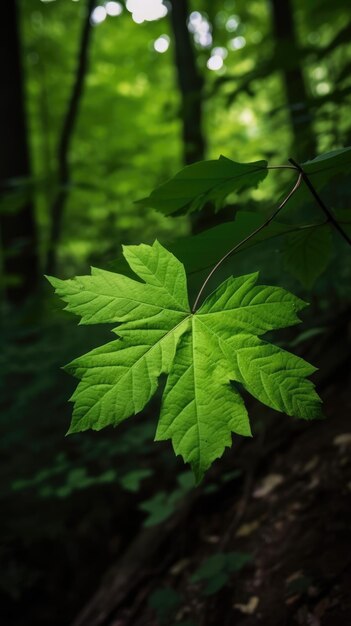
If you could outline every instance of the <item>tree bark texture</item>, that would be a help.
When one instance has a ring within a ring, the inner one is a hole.
[[[300,60],[300,53],[297,38],[292,4],[290,0],[271,0],[273,29],[276,42],[276,53],[278,64],[282,69],[289,114],[293,135],[293,152],[296,160],[306,160],[315,156],[316,152],[316,143],[313,130],[312,117],[308,102],[308,95]]]
[[[0,23],[0,74],[2,86],[2,93],[0,101],[0,135],[1,139],[0,162],[0,186],[2,199],[0,209],[0,230],[3,279],[6,297],[10,303],[21,303],[35,290],[38,279],[38,261],[35,213],[30,191],[30,165],[25,108],[24,84],[21,57],[18,7],[15,0],[3,0],[1,7],[2,11]]]
[[[190,164],[196,161],[203,160],[205,152],[205,141],[202,128],[202,101],[203,79],[197,67],[195,53],[190,34],[187,25],[187,20],[190,12],[187,0],[171,0],[170,18],[174,39],[174,45],[175,63],[179,88],[181,97],[181,110],[183,145],[183,160],[185,164]]]
[[[51,212],[51,226],[49,238],[46,268],[47,273],[51,273],[55,270],[57,253],[57,249],[61,236],[64,211],[69,192],[70,177],[69,158],[69,153],[79,110],[79,107],[83,92],[85,79],[88,68],[89,52],[92,30],[90,17],[97,0],[87,0],[86,5],[86,13],[82,30],[78,56],[76,73],[63,124],[57,152],[58,170],[58,192],[53,201]]]

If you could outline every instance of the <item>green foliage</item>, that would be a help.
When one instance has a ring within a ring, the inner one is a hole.
[[[219,259],[236,245],[242,242],[241,250],[250,248],[262,242],[285,235],[285,244],[283,250],[283,257],[286,269],[306,288],[312,288],[317,278],[327,269],[332,257],[332,240],[331,233],[333,226],[321,217],[319,221],[314,224],[307,223],[289,224],[274,220],[266,224],[266,217],[258,213],[239,210],[236,214],[234,220],[206,230],[195,236],[182,237],[169,247],[173,253],[182,260],[189,274],[194,274],[214,265]],[[302,164],[304,169],[319,190],[338,175],[344,175],[351,170],[351,148],[345,148],[328,153]],[[291,213],[297,213],[301,206],[306,201],[314,206],[315,202],[306,187],[302,185],[289,200],[288,206]],[[340,209],[336,212],[337,218],[347,233],[350,227],[350,212]],[[218,160],[218,172],[221,160]]]
[[[264,341],[259,336],[273,329],[282,328],[298,323],[297,313],[307,305],[303,301],[280,287],[256,286],[258,274],[227,279],[193,314],[189,308],[184,267],[176,258],[156,241],[153,246],[124,246],[124,255],[133,271],[145,282],[139,282],[125,276],[93,268],[91,275],[64,281],[54,278],[49,278],[57,293],[67,304],[66,309],[81,316],[81,323],[121,323],[114,331],[119,338],[73,361],[66,369],[81,380],[72,398],[75,405],[69,433],[91,429],[99,430],[108,425],[117,425],[131,415],[141,411],[156,391],[160,374],[168,374],[155,440],[172,439],[174,450],[190,463],[198,482],[214,460],[221,456],[226,446],[231,446],[231,432],[250,437],[251,432],[247,411],[239,393],[229,381],[240,383],[257,399],[276,410],[305,419],[316,418],[320,413],[320,401],[311,382],[306,379],[315,369],[302,359]]]
[[[166,215],[189,213],[201,210],[207,202],[213,203],[217,209],[221,208],[227,196],[234,192],[239,193],[247,189],[254,188],[267,177],[268,171],[266,161],[259,161],[251,163],[238,163],[221,155],[217,160],[197,162],[184,168],[169,180],[152,191],[148,197],[138,201],[143,206],[153,208]],[[351,170],[351,148],[344,148],[324,154],[302,164],[306,173],[312,176],[314,183],[322,187],[334,176],[342,172],[345,173]]]
[[[337,209],[335,212],[336,217],[338,221],[342,226],[345,232],[351,237],[351,209]]]
[[[1,397],[1,453],[6,469],[2,474],[0,488],[2,495],[24,498],[29,497],[42,499],[53,498],[63,500],[82,490],[87,490],[97,485],[119,484],[124,488],[122,482],[135,466],[140,466],[143,457],[153,450],[154,427],[152,422],[134,422],[116,438],[102,436],[93,440],[88,437],[62,439],[62,419],[66,419],[66,399],[70,389],[65,376],[59,373],[59,366],[68,359],[73,351],[82,351],[92,345],[106,340],[106,334],[101,327],[82,328],[79,336],[74,325],[60,315],[59,322],[50,312],[50,320],[42,321],[37,329],[32,325],[21,330],[18,318],[12,314],[16,330],[17,342],[10,341],[10,327],[1,337],[0,375]],[[14,381],[23,380],[23,387],[20,394],[13,394]],[[45,406],[45,416],[50,415],[50,421],[44,419],[38,407]],[[13,446],[17,447],[18,453],[13,456]],[[87,334],[93,330],[93,337]]]
[[[246,565],[252,561],[252,556],[249,554],[241,552],[231,552],[227,553],[219,552],[207,559],[197,570],[192,577],[192,582],[198,582],[205,583],[204,595],[210,595],[214,594],[221,589],[228,583],[231,574],[241,571]]]
[[[169,624],[169,621],[181,604],[182,600],[182,596],[170,587],[166,587],[157,589],[150,595],[148,603],[151,608],[156,612],[157,618],[160,624]]]
[[[329,264],[332,254],[332,237],[329,227],[324,226],[311,229],[302,229],[295,233],[288,235],[286,243],[284,253],[285,266],[301,283],[304,287],[308,289],[312,287],[317,279],[325,270]]]
[[[332,209],[337,208],[338,196],[342,187],[342,182],[346,180],[351,171],[351,147],[348,147],[321,154],[312,160],[302,163],[303,170],[308,176],[315,189],[319,192],[323,192],[323,197],[329,197],[327,203]],[[309,206],[314,206],[318,209],[319,217],[323,216],[311,196],[309,191],[303,183],[289,202],[289,211],[295,213],[295,225],[297,219],[301,220]],[[342,202],[341,209],[344,209],[345,195],[349,194],[345,188],[345,192],[341,194]]]
[[[217,478],[216,482],[210,482],[204,487],[203,492],[206,494],[212,494],[218,492],[222,485],[233,481],[238,478],[242,475],[242,470],[236,469],[231,471],[223,473]]]
[[[131,492],[135,492],[139,491],[140,485],[144,479],[149,477],[153,474],[152,470],[148,469],[138,470],[132,471],[123,476],[120,481],[124,489]]]
[[[343,172],[348,172],[351,168],[351,147],[344,148],[321,154],[313,159],[304,163],[303,166],[304,171],[309,175],[323,174],[323,177],[324,181],[331,176]]]
[[[151,207],[167,215],[199,211],[208,202],[214,203],[216,209],[221,208],[226,197],[233,192],[239,193],[249,188],[255,188],[267,176],[267,161],[261,161],[245,164],[236,162],[222,156],[217,160],[201,161],[188,166],[183,169],[167,182],[153,190],[148,198],[138,201],[144,206]]]
[[[148,516],[143,525],[147,527],[157,525],[169,518],[174,512],[176,503],[180,499],[172,494],[170,495],[163,491],[162,492],[158,492],[151,498],[141,503],[140,509],[148,514]]]
[[[189,285],[198,278],[199,274],[215,265],[221,257],[262,225],[265,221],[265,216],[257,212],[239,210],[231,221],[207,229],[196,235],[183,236],[168,244],[168,249],[184,264],[187,274]],[[283,236],[293,230],[291,225],[274,220],[262,230],[248,240],[240,249],[244,250],[249,249],[260,243]],[[121,258],[111,264],[111,270],[121,273],[127,273],[129,268],[125,260]]]
[[[34,298],[30,313],[16,306],[28,329],[23,333],[18,322],[12,336],[0,331],[1,456],[3,465],[1,480],[3,526],[1,555],[3,575],[1,585],[3,612],[16,622],[41,623],[69,623],[79,607],[73,604],[81,595],[80,588],[93,589],[105,543],[119,535],[124,542],[123,515],[137,520],[130,505],[120,507],[119,498],[135,504],[137,497],[120,494],[118,486],[135,468],[156,467],[154,490],[164,489],[163,480],[173,480],[175,463],[165,447],[152,445],[156,399],[140,419],[128,420],[115,432],[108,430],[63,438],[62,426],[69,421],[69,408],[66,402],[73,383],[58,370],[61,364],[107,341],[105,328],[88,326],[76,329],[69,319],[53,324],[57,306],[51,298]],[[120,17],[109,17],[93,29],[87,76],[69,156],[70,172],[69,194],[58,250],[58,271],[61,278],[83,273],[89,264],[103,267],[116,256],[120,243],[152,242],[158,236],[184,264],[193,284],[200,281],[197,273],[217,262],[219,258],[265,219],[293,172],[273,171],[253,194],[245,192],[233,201],[233,220],[195,237],[178,238],[189,232],[189,219],[168,217],[132,202],[170,178],[182,165],[181,118],[184,111],[176,85],[174,42],[169,18],[136,24],[125,9]],[[195,44],[197,60],[204,80],[204,135],[207,159],[216,159],[220,153],[245,163],[268,157],[271,163],[284,163],[288,154],[297,157],[292,146],[303,134],[304,119],[310,120],[318,153],[340,146],[350,137],[349,93],[350,69],[349,2],[339,0],[338,7],[323,0],[296,3],[294,14],[297,36],[303,47],[302,55],[275,55],[269,2],[236,0],[235,15],[239,24],[232,33],[226,26],[233,12],[233,3],[201,3],[193,9],[204,10],[213,26],[211,50]],[[54,196],[57,192],[57,153],[64,116],[74,81],[85,2],[19,1],[22,60],[25,79],[25,103],[33,180],[13,179],[0,205],[0,212],[14,213],[29,198],[35,205],[39,249],[42,265],[46,254]],[[278,249],[283,239],[273,229],[280,227],[283,234],[298,223],[319,222],[319,213],[304,188],[300,204],[296,194],[283,213],[293,224],[271,224],[241,248],[246,251],[227,263],[222,272],[241,275],[259,268],[267,283],[296,288],[288,273],[285,277]],[[335,236],[333,266],[317,281],[313,310],[306,311],[307,331],[298,335],[295,345],[306,340],[319,343],[323,322],[319,312],[344,308],[351,286],[347,246]],[[348,181],[327,170],[308,174],[340,221],[350,219]],[[295,112],[285,95],[283,75],[284,68],[302,68],[308,89],[308,116],[296,111],[302,131],[296,135],[290,120]],[[222,46],[226,55],[223,71],[208,71],[205,64],[215,46]],[[162,34],[170,34],[170,49],[164,54],[157,54],[152,43]],[[61,613],[51,609],[60,603],[62,580],[71,588]],[[230,46],[236,36],[244,37],[245,45],[241,50]],[[110,470],[116,475],[113,484],[98,482]],[[281,339],[289,345],[293,351],[294,332]],[[56,502],[43,496],[48,486]],[[10,609],[7,594],[17,599]],[[6,246],[1,257],[14,253]],[[146,483],[152,497],[152,479]],[[14,326],[15,310],[8,317]],[[107,562],[112,558],[109,544]],[[86,468],[85,474],[73,471]]]
[[[171,250],[184,264],[188,274],[192,274],[211,267],[226,253],[264,223],[265,217],[257,213],[246,211],[238,211],[233,220],[203,231],[197,235],[180,238],[169,246]],[[291,230],[291,226],[275,220],[249,240],[241,249],[249,248],[260,242],[283,235]]]
[[[187,493],[193,489],[195,485],[193,475],[189,472],[184,472],[178,476],[177,481],[178,485],[177,488],[170,492],[161,491],[156,493],[153,497],[142,502],[139,509],[149,514],[144,523],[144,526],[148,527],[156,525],[168,519],[175,511],[179,502],[184,499]]]

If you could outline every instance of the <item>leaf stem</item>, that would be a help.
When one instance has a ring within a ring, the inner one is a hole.
[[[306,185],[315,199],[317,203],[327,217],[328,221],[332,224],[342,237],[346,240],[349,245],[351,245],[351,239],[341,226],[332,213],[324,203],[321,197],[320,197],[308,176],[300,165],[291,158],[289,161],[300,173]]]
[[[284,207],[293,194],[296,192],[300,185],[303,178],[303,173],[299,170],[299,176],[293,187],[287,195],[267,220],[231,249],[220,259],[207,276],[202,285],[198,293],[191,312],[195,313],[200,299],[204,290],[212,276],[226,259],[244,245],[248,241],[271,223]],[[295,166],[293,169],[297,169]]]
[[[265,168],[268,170],[285,169],[294,170],[298,170],[297,166],[285,164],[283,165],[269,165]]]

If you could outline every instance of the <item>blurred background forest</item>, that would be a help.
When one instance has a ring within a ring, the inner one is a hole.
[[[308,566],[289,562],[289,554],[274,554],[285,569],[280,579],[298,572],[258,619],[260,592],[238,587],[231,577],[241,568],[249,567],[248,579],[253,580],[253,563],[268,541],[261,526],[275,519],[281,546],[287,548],[290,529],[278,527],[276,490],[283,487],[291,512],[296,490],[311,481],[322,456],[331,465],[318,472],[314,502],[335,498],[334,511],[341,518],[347,517],[338,495],[351,478],[330,468],[337,465],[350,472],[344,394],[347,369],[347,331],[351,273],[348,246],[334,232],[318,243],[318,255],[324,259],[308,279],[295,262],[309,247],[291,253],[288,237],[277,237],[242,252],[227,263],[220,275],[260,270],[263,281],[285,286],[312,303],[302,328],[279,335],[281,340],[322,367],[321,386],[332,423],[323,422],[316,437],[310,425],[298,425],[291,419],[252,407],[258,443],[246,442],[227,451],[200,488],[194,490],[191,474],[173,454],[169,444],[153,444],[159,398],[139,416],[115,430],[64,437],[69,425],[74,382],[59,367],[109,338],[108,328],[79,327],[53,296],[43,274],[67,277],[88,272],[90,264],[113,269],[123,244],[159,241],[189,251],[194,243],[190,236],[233,220],[238,209],[267,216],[292,183],[291,172],[273,170],[259,188],[229,198],[227,206],[217,213],[210,206],[195,216],[168,217],[136,202],[187,164],[223,155],[242,163],[266,158],[270,164],[284,164],[290,156],[301,162],[351,144],[351,29],[349,1],[341,0],[138,0],[100,2],[96,0],[3,0],[0,27],[0,131],[1,406],[1,570],[0,593],[2,624],[18,626],[47,625],[77,624],[193,624],[350,624],[351,609],[330,596],[351,563],[342,561],[348,527],[330,530],[341,555],[331,579],[316,580],[323,567],[316,561],[329,521],[309,539],[318,546]],[[346,222],[351,193],[346,175],[330,179],[322,192]],[[310,199],[301,196],[301,203],[283,215],[287,223],[319,221],[321,215]],[[287,478],[283,457],[288,449],[299,477]],[[256,492],[254,521],[244,523],[251,492]],[[306,460],[298,460],[299,436],[304,437]],[[204,272],[193,275],[190,289],[199,288]],[[206,558],[217,556],[204,571],[194,575]],[[225,561],[228,550],[241,551],[241,556]],[[281,476],[281,482],[265,482],[266,476]],[[319,524],[307,512],[305,524]],[[226,535],[234,518],[233,541]],[[272,450],[277,467],[269,466]],[[272,571],[266,561],[260,572]],[[317,610],[325,596],[330,603]]]

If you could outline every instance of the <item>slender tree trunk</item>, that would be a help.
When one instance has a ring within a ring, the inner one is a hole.
[[[205,141],[202,128],[202,99],[203,79],[197,67],[195,53],[190,34],[187,25],[187,21],[189,14],[188,0],[171,0],[171,6],[170,17],[174,38],[175,63],[181,99],[181,110],[183,143],[184,149],[183,160],[186,165],[204,159],[205,147]]]
[[[29,194],[25,189],[29,189],[30,166],[24,98],[24,85],[21,58],[18,9],[16,0],[3,0],[1,7],[0,34],[0,73],[2,88],[0,103],[0,135],[1,139],[0,160],[0,184],[2,199],[0,210],[0,232],[3,270],[6,296],[9,302],[21,303],[34,291],[38,280],[38,267],[37,244],[34,206]],[[23,194],[19,193],[20,182],[15,186],[15,179],[23,179]]]
[[[171,8],[170,17],[174,41],[174,56],[181,101],[181,111],[183,146],[183,163],[187,165],[205,159],[206,143],[203,128],[203,92],[204,80],[197,67],[196,56],[191,36],[188,29],[187,22],[190,11],[189,9],[188,0],[170,0]],[[211,206],[205,205],[201,212],[192,214],[191,219],[192,232],[195,234],[218,223],[218,216],[215,215]]]
[[[297,160],[306,160],[315,156],[316,152],[316,143],[313,129],[311,112],[308,105],[308,95],[301,65],[299,49],[295,27],[293,9],[291,0],[271,0],[273,28],[276,41],[276,55],[281,64],[293,136],[293,152]]]
[[[46,268],[47,273],[52,273],[55,269],[56,262],[57,248],[61,235],[64,210],[69,191],[70,176],[69,161],[69,153],[76,122],[79,110],[80,103],[83,92],[85,79],[88,68],[88,60],[92,29],[90,17],[97,0],[87,0],[84,22],[82,30],[78,56],[77,68],[75,78],[63,123],[61,135],[59,142],[57,158],[58,160],[58,182],[59,190],[53,201],[51,212],[51,226],[49,238]]]

